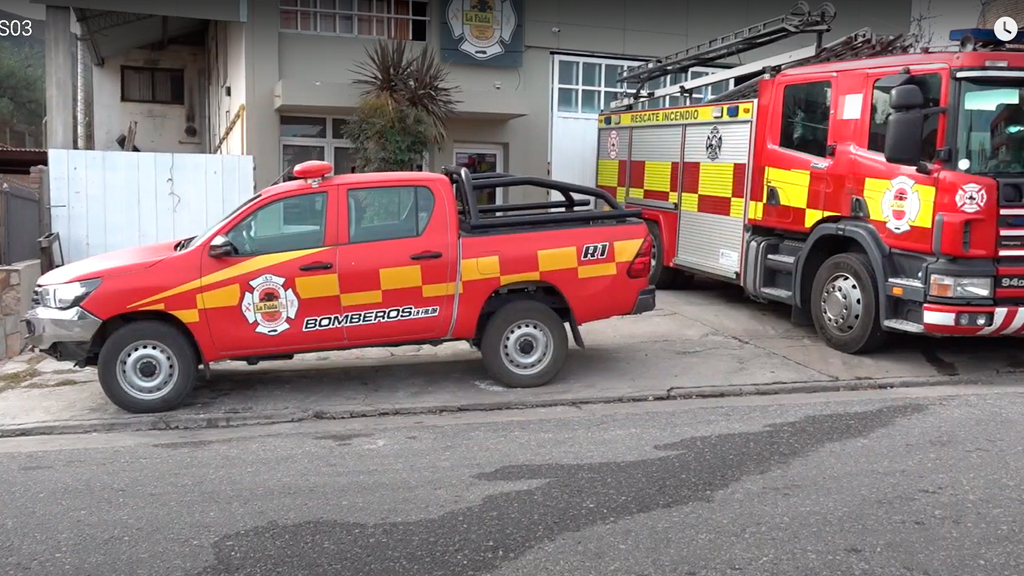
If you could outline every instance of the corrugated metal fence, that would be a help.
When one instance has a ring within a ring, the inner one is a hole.
[[[49,154],[49,193],[52,230],[60,234],[63,255],[66,263],[119,249],[184,238],[203,232],[254,193],[254,162],[251,156],[71,150],[50,149]]]

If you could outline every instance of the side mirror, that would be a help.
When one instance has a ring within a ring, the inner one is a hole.
[[[919,86],[911,84],[907,84],[893,87],[890,94],[890,108],[894,111],[918,110],[924,108],[925,103],[923,94]]]
[[[209,246],[209,255],[213,258],[221,258],[235,255],[237,251],[229,239],[223,235],[218,235],[213,238]]]
[[[924,113],[919,109],[896,112],[893,112],[888,119],[886,137],[884,148],[884,155],[887,162],[894,164],[909,166],[917,166],[921,163],[923,150]]]

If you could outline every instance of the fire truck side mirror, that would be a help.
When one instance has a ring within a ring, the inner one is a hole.
[[[923,150],[924,113],[919,109],[893,112],[888,119],[884,153],[886,161],[893,164],[909,166],[916,166],[921,162]]]
[[[922,109],[925,104],[923,94],[920,88],[913,84],[905,84],[894,87],[890,94],[890,108],[894,111],[901,111]]]

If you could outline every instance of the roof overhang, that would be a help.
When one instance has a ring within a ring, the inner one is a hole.
[[[147,46],[195,32],[205,30],[209,24],[208,20],[181,17],[161,16],[140,13],[107,11],[88,8],[74,8],[73,11],[81,29],[82,36],[88,41],[95,65],[102,66],[106,58],[124,54],[133,49]]]
[[[22,149],[0,148],[0,174],[30,174],[31,167],[48,165],[48,154],[46,150],[34,149]]]
[[[176,0],[172,2],[129,0],[30,0],[30,4],[37,4],[88,10],[96,12],[117,12],[155,16],[163,16],[203,20],[211,20],[237,22],[246,22],[248,18],[248,0]]]

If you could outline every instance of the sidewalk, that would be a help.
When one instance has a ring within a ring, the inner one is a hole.
[[[488,380],[477,353],[461,342],[435,347],[407,347],[318,354],[251,367],[241,363],[214,364],[211,382],[199,381],[187,407],[160,415],[129,415],[110,404],[100,390],[93,369],[82,370],[35,355],[19,357],[0,368],[0,436],[121,430],[204,427],[295,421],[312,418],[346,418],[381,414],[498,409],[517,407],[760,393],[800,392],[948,383],[951,377],[979,381],[997,373],[1024,370],[1024,354],[1017,352],[1019,341],[898,339],[882,353],[858,357],[839,354],[823,346],[811,329],[791,327],[785,309],[748,302],[732,290],[710,289],[659,293],[658,310],[639,317],[618,318],[582,327],[587,350],[571,348],[567,365],[557,380],[544,387],[524,390],[508,390]]]

